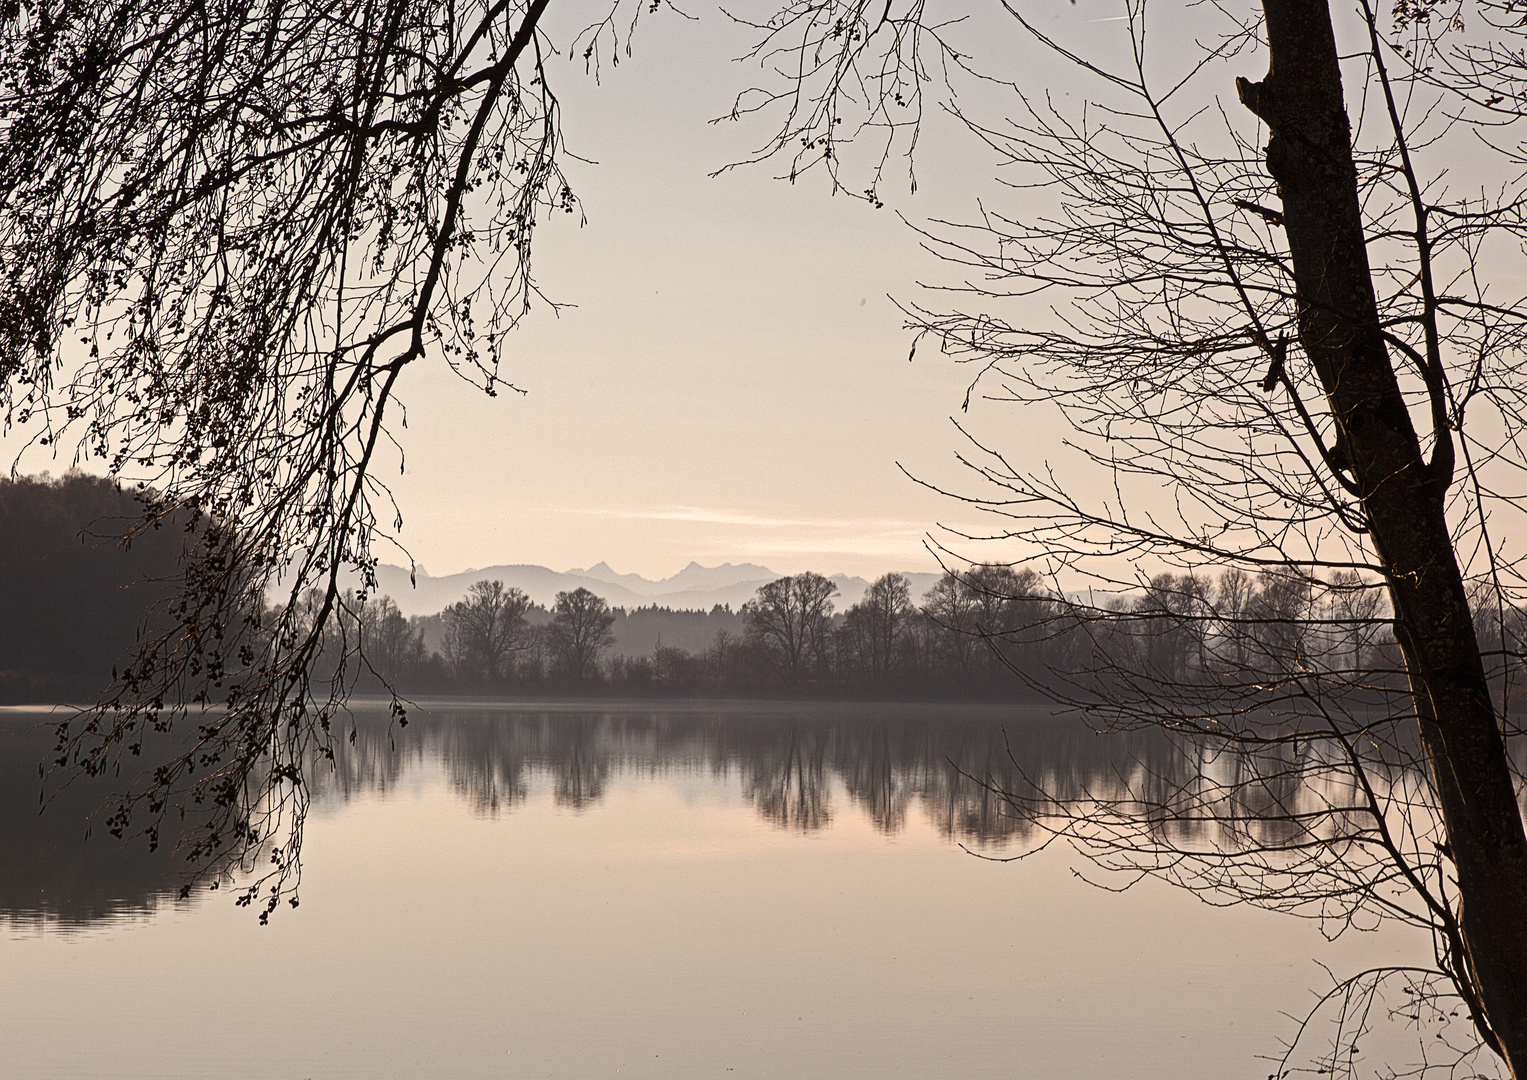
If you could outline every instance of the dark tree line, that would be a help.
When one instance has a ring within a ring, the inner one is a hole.
[[[405,618],[391,598],[344,593],[323,636],[323,656],[365,667],[345,673],[364,689],[477,694],[559,691],[607,694],[1008,697],[1055,684],[1056,673],[1092,672],[1116,688],[1141,679],[1200,684],[1281,668],[1314,668],[1375,692],[1395,689],[1404,677],[1385,597],[1377,581],[1339,570],[1326,581],[1279,573],[1159,574],[1125,595],[1107,600],[1058,593],[1030,569],[979,565],[943,576],[919,601],[899,574],[877,579],[860,602],[838,611],[834,584],[810,571],[770,582],[739,613],[615,609],[586,589],[561,593],[550,610],[498,582],[481,582],[438,616]],[[126,529],[142,508],[137,496],[104,479],[74,475],[58,479],[0,481],[0,695],[14,702],[89,698],[100,691],[162,604],[188,529],[184,519],[125,542]],[[1473,598],[1475,632],[1494,661],[1493,676],[1504,692],[1512,644],[1527,628],[1521,608],[1499,606],[1482,586]],[[709,645],[687,649],[663,642],[663,626],[710,633]],[[612,655],[616,628],[630,625],[653,646]],[[326,679],[341,674],[333,659],[315,668]],[[311,619],[323,602],[317,594],[304,598]]]
[[[343,592],[322,635],[317,677],[356,679],[363,689],[482,694],[548,689],[604,693],[746,694],[759,693],[926,695],[975,686],[979,694],[1009,694],[1015,689],[1007,665],[1038,671],[1056,649],[1025,640],[1019,624],[1043,623],[1050,612],[1036,577],[998,567],[977,567],[967,574],[946,576],[919,607],[899,575],[886,575],[846,612],[834,611],[835,585],[809,572],[769,583],[742,611],[672,612],[654,607],[624,612],[585,589],[561,593],[550,610],[500,582],[480,582],[437,616],[406,618],[391,597]],[[132,661],[134,643],[163,616],[191,518],[168,519],[162,528],[127,538],[142,508],[139,495],[102,478],[74,474],[58,479],[0,481],[0,696],[15,703],[90,700]],[[324,604],[320,592],[302,597],[292,620],[299,627],[316,619]],[[612,654],[618,628],[649,647]],[[701,647],[688,649],[664,642],[665,629],[674,630]]]
[[[1364,1016],[1405,1001],[1454,1001],[1478,1039],[1377,1066],[1380,1076],[1493,1070],[1527,1078],[1527,841],[1511,744],[1523,731],[1512,711],[1526,568],[1519,550],[1527,304],[1503,267],[1518,265],[1524,236],[1522,18],[1514,2],[1331,5],[1325,0],[1276,0],[1180,10],[1129,0],[1120,5],[1116,52],[1009,4],[1030,56],[1067,68],[1070,103],[1019,84],[1004,116],[967,117],[1023,200],[929,232],[963,274],[966,293],[912,319],[927,336],[981,371],[972,390],[1065,424],[1065,448],[969,440],[967,501],[989,512],[989,529],[1034,565],[1109,589],[1170,568],[1177,578],[1143,610],[1095,608],[1086,654],[1046,689],[1111,731],[1164,727],[1221,764],[1185,804],[1144,791],[1054,816],[1041,778],[1010,792],[1013,805],[1102,865],[1187,886],[1216,903],[1256,905],[1322,920],[1331,934],[1360,921],[1402,920],[1434,946],[1414,967],[1352,973],[1331,999],[1352,1020],[1325,1046],[1317,1072],[1354,1075]],[[1180,829],[1235,803],[1266,807],[1229,845],[1197,845]],[[1393,638],[1370,669],[1355,634],[1369,601],[1354,572],[1380,584]],[[1246,608],[1197,596],[1198,583],[1230,566],[1270,578]],[[882,56],[916,59],[872,22]],[[1278,798],[1300,776],[1315,796],[1293,804]],[[1048,315],[1010,302],[1041,295]]]
[[[487,694],[541,686],[581,689],[600,682],[602,658],[614,640],[611,628],[617,617],[606,601],[584,588],[558,593],[550,611],[531,602],[524,592],[495,580],[475,582],[463,598],[434,616],[405,618],[390,596],[370,598],[352,588],[339,595],[335,618],[323,626],[316,675],[375,691],[424,691]],[[314,619],[322,598],[315,594],[303,599]],[[435,649],[429,643],[432,630],[439,641]]]
[[[104,688],[116,666],[124,663],[152,607],[167,602],[190,518],[183,514],[127,541],[126,537],[144,509],[136,496],[107,479],[71,474],[54,480],[43,477],[0,480],[0,703],[91,699]]]
[[[560,594],[550,610],[496,581],[476,583],[465,597],[436,616],[406,619],[389,597],[361,601],[352,591],[342,596],[329,654],[347,655],[339,634],[352,634],[369,666],[357,683],[365,690],[392,686],[411,693],[526,694],[549,691],[591,694],[927,698],[1015,698],[1083,683],[1121,693],[1142,679],[1220,687],[1291,664],[1343,680],[1355,692],[1386,693],[1404,684],[1401,663],[1380,585],[1357,574],[1337,572],[1328,582],[1230,569],[1216,575],[1160,573],[1124,595],[1104,599],[1055,592],[1032,570],[985,564],[946,574],[917,602],[899,573],[876,580],[860,601],[838,612],[832,583],[810,571],[768,583],[731,619],[726,612],[673,612],[655,607],[624,612],[586,590]],[[690,649],[664,644],[660,628],[648,650],[617,650],[613,626],[629,619],[659,627],[682,616],[686,623],[725,622],[705,648]],[[1487,641],[1527,628],[1527,618],[1517,608],[1490,614],[1481,601],[1477,627]]]

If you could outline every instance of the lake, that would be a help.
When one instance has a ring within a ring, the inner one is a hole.
[[[357,707],[357,739],[317,781],[306,835],[300,908],[280,908],[266,927],[222,891],[177,900],[177,864],[98,834],[84,842],[84,817],[102,793],[77,788],[38,817],[37,763],[50,744],[39,713],[0,712],[1,1076],[23,1078],[633,1077],[942,1078],[1261,1078],[1316,989],[1330,984],[1317,959],[1338,970],[1428,955],[1407,933],[1349,934],[1330,945],[1311,923],[1249,909],[1218,909],[1156,881],[1113,894],[1079,880],[1077,858],[1058,846],[1013,863],[1034,841],[971,776],[1098,774],[1159,753],[1148,741],[1105,738],[1035,707],[780,703],[487,703],[423,701],[405,731],[389,733],[381,707]]]

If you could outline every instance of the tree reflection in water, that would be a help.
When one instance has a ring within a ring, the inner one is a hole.
[[[1205,757],[1153,730],[1099,736],[1076,719],[1051,717],[1032,707],[792,703],[734,703],[589,707],[588,703],[469,707],[440,703],[416,710],[407,728],[389,726],[385,710],[356,709],[353,740],[345,740],[332,769],[314,769],[314,805],[336,804],[360,795],[387,797],[411,772],[441,767],[452,788],[480,815],[509,813],[528,799],[537,778],[550,778],[555,802],[581,812],[607,795],[612,778],[697,773],[735,782],[762,819],[777,827],[808,832],[827,828],[844,811],[862,812],[883,833],[896,834],[916,812],[948,838],[994,855],[1018,854],[1051,837],[1028,804],[1015,812],[1013,793],[1041,791],[1060,822],[1100,802],[1125,815],[1130,805],[1184,808],[1152,822],[1174,846],[1232,844],[1253,830],[1266,842],[1294,827],[1288,809],[1314,799],[1327,806],[1340,802],[1340,792],[1316,790],[1318,770],[1260,761],[1261,783],[1247,784],[1224,772],[1249,766],[1240,756]],[[89,816],[103,801],[106,785],[74,785],[39,816],[37,766],[51,744],[49,732],[32,733],[23,713],[0,723],[0,917],[16,923],[44,919],[68,926],[151,909],[180,890],[182,865],[171,853],[121,845],[102,833],[85,842]],[[1399,788],[1416,780],[1398,768],[1387,780]],[[1238,791],[1239,799],[1214,805],[1213,792]],[[1267,753],[1286,755],[1294,751],[1281,743]]]
[[[356,738],[345,750],[331,775],[316,774],[315,799],[344,798],[359,790],[386,790],[415,761],[438,761],[455,789],[480,813],[498,814],[527,799],[534,776],[549,776],[557,803],[583,810],[604,798],[611,777],[700,771],[739,782],[742,794],[764,820],[783,828],[810,832],[831,826],[835,799],[844,799],[887,835],[903,830],[914,807],[950,838],[986,848],[1027,843],[1034,827],[1028,815],[1015,814],[1007,795],[1036,776],[1056,798],[1095,798],[1101,786],[1119,787],[1129,777],[1152,776],[1165,786],[1185,783],[1194,764],[1169,739],[1151,731],[1103,737],[1073,719],[1051,717],[1033,707],[979,706],[723,703],[710,706],[523,707],[421,710],[406,730],[389,729],[382,717],[358,718]]]
[[[723,705],[712,708],[488,709],[424,712],[403,733],[362,719],[332,778],[316,782],[315,800],[391,785],[409,762],[425,759],[441,762],[452,786],[481,813],[502,813],[527,797],[533,776],[549,775],[557,803],[582,810],[604,797],[611,776],[702,770],[720,778],[737,777],[743,795],[766,821],[783,828],[810,832],[832,825],[835,798],[843,798],[888,835],[902,830],[915,806],[946,836],[987,847],[1027,839],[1031,825],[996,792],[1011,790],[1025,776],[1044,775],[1056,791],[1093,792],[1100,780],[1140,766],[1159,773],[1180,767],[1181,757],[1166,739],[1148,733],[1102,738],[1073,720],[1051,718],[1031,709],[979,706],[809,704],[790,706]]]
[[[992,707],[803,704],[636,707],[560,703],[544,707],[465,707],[440,704],[415,710],[407,728],[389,725],[386,711],[356,708],[352,738],[341,739],[333,766],[312,769],[314,807],[362,796],[387,798],[409,775],[436,766],[477,814],[509,813],[529,798],[535,778],[549,777],[555,802],[579,812],[605,798],[612,777],[690,772],[734,782],[763,819],[778,827],[804,831],[823,830],[834,820],[834,800],[844,798],[888,834],[903,829],[915,804],[948,836],[988,846],[1026,837],[1026,826],[983,786],[959,775],[961,771],[1000,786],[1018,775],[1005,749],[1004,723],[1024,752],[1018,760],[1057,773],[1078,769],[1087,776],[1149,751],[1142,739],[1105,743],[1076,725]],[[91,821],[111,790],[110,781],[78,782],[54,795],[45,813],[38,814],[38,766],[53,745],[45,714],[21,712],[0,719],[0,916],[15,924],[45,920],[65,928],[152,910],[179,894],[185,862],[174,855],[172,837],[154,854],[139,843],[120,844]]]

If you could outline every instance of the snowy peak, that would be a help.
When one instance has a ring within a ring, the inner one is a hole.
[[[566,575],[594,580],[621,587],[638,596],[661,597],[681,593],[702,593],[731,589],[748,583],[754,587],[782,576],[764,566],[747,563],[738,565],[727,563],[714,567],[706,567],[693,560],[678,573],[664,579],[652,580],[635,573],[618,573],[606,562],[602,561],[591,568],[568,570]]]
[[[708,611],[715,605],[730,606],[734,611],[754,596],[759,586],[782,576],[762,565],[747,563],[705,567],[694,561],[673,576],[655,582],[636,574],[619,574],[603,561],[591,567],[561,573],[536,565],[498,565],[435,578],[419,566],[412,582],[407,569],[383,563],[376,570],[381,593],[391,596],[405,615],[430,615],[461,599],[476,580],[502,580],[506,586],[522,589],[535,603],[551,607],[558,592],[587,588],[613,605],[630,609],[649,606]],[[834,606],[841,611],[861,600],[870,583],[863,578],[837,574],[830,578],[840,587]],[[907,573],[914,603],[937,581],[937,574]]]
[[[715,567],[705,567],[692,560],[682,571],[655,584],[661,588],[659,594],[682,591],[720,589],[747,583],[759,584],[777,579],[781,575],[763,566],[749,563],[739,564],[725,563]]]
[[[587,569],[571,569],[566,573],[571,576],[577,576],[624,587],[639,595],[650,595],[655,583],[635,573],[622,574],[615,571],[604,560]]]

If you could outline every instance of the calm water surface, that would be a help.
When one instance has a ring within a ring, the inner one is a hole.
[[[1309,924],[1259,912],[1216,909],[1152,882],[1118,896],[1081,883],[1063,850],[1013,864],[976,857],[1016,855],[1031,843],[993,800],[954,769],[1002,778],[1019,763],[1064,785],[1162,752],[1148,742],[1116,743],[1024,709],[885,705],[432,705],[390,743],[383,713],[358,710],[358,741],[319,784],[307,835],[300,909],[281,909],[266,928],[221,892],[177,902],[175,864],[100,836],[82,843],[83,818],[100,793],[77,792],[37,817],[37,763],[48,745],[33,713],[0,713],[0,1076],[23,1078],[592,1077],[1265,1078],[1273,1051],[1324,976],[1313,959],[1347,969],[1403,955],[1404,937],[1355,934],[1330,947]]]

